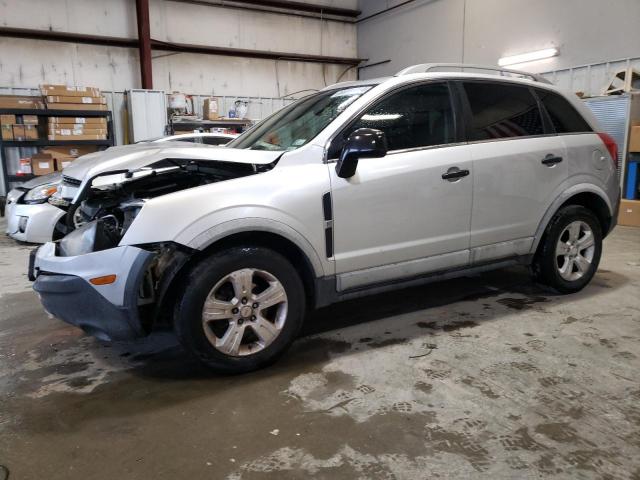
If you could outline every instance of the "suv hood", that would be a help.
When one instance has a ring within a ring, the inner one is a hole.
[[[177,141],[173,142],[168,141],[160,143],[151,143],[112,147],[104,151],[85,155],[77,159],[64,169],[63,175],[83,182],[100,174],[112,171],[135,170],[152,164],[164,159],[184,159],[261,165],[272,163],[284,153],[280,151],[269,151],[223,148],[216,146],[193,144]]]

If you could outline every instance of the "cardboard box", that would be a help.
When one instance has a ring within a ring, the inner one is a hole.
[[[218,99],[214,97],[205,98],[203,104],[203,118],[209,120],[216,120],[220,118],[219,111],[219,106]]]
[[[36,115],[22,115],[22,123],[26,125],[38,125],[39,121],[38,120],[38,116]]]
[[[76,130],[97,129],[102,129],[106,131],[106,125],[97,124],[67,123],[48,123],[48,129],[51,134],[53,129],[65,129]]]
[[[55,169],[54,159],[48,154],[39,153],[33,155],[31,159],[31,165],[32,171],[34,175],[43,175],[53,173]]]
[[[47,139],[51,141],[64,140],[106,140],[106,135],[102,134],[102,135],[87,134],[77,135],[63,135],[49,134]]]
[[[629,152],[636,153],[640,153],[640,124],[635,124],[631,128],[629,142]]]
[[[81,97],[86,96],[96,97],[100,96],[100,90],[94,87],[70,86],[55,84],[45,84],[40,86],[42,95],[47,96],[77,96]]]
[[[24,96],[4,95],[0,95],[0,108],[30,109],[45,109],[44,103],[41,96]]]
[[[618,224],[620,225],[633,226],[640,227],[640,200],[629,200],[623,199],[621,201],[618,218]]]
[[[2,140],[12,141],[14,139],[13,134],[13,127],[12,125],[8,125],[2,124],[1,126],[0,124],[1,136]]]
[[[29,124],[28,125],[24,125],[25,137],[26,140],[37,140],[38,138],[38,132],[37,125],[33,125]]]
[[[12,126],[13,132],[13,137],[15,141],[23,141],[26,139],[25,136],[25,126],[23,125],[14,125]]]
[[[46,153],[50,155],[55,159],[59,158],[68,157],[76,158],[80,156],[84,155],[98,151],[98,146],[61,146],[53,147],[55,146],[50,146],[41,150],[42,153]]]
[[[57,103],[51,104],[49,106],[50,109],[61,110],[73,110],[106,111],[108,107],[104,104],[92,104],[70,103]]]
[[[78,135],[107,135],[107,129],[81,128],[51,128],[51,126],[48,130],[48,134],[53,135],[65,136]]]
[[[0,125],[12,125],[17,123],[16,116],[11,114],[2,114],[4,115],[0,115]]]
[[[78,104],[106,104],[106,99],[101,96],[97,97],[85,96],[82,97],[78,96],[47,96],[46,98],[47,104],[69,103]]]
[[[90,128],[107,128],[107,119],[104,117],[48,117],[48,124],[51,125],[98,125]],[[64,126],[66,127],[59,127],[62,128],[73,128]]]
[[[75,160],[75,158],[70,156],[66,157],[60,156],[62,157],[55,158],[55,167],[56,171],[61,171],[69,165]]]

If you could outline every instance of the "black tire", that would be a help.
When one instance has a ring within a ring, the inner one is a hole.
[[[569,205],[559,210],[549,223],[537,251],[533,264],[534,273],[537,281],[556,290],[561,293],[575,293],[584,288],[592,279],[598,267],[602,251],[602,230],[598,219],[590,210],[578,205]],[[586,272],[578,279],[570,281],[562,277],[558,268],[558,260],[556,256],[556,247],[562,234],[569,224],[576,221],[581,221],[587,224],[593,233],[595,247],[591,264]]]
[[[244,373],[262,368],[276,361],[286,350],[297,337],[305,317],[305,293],[303,284],[297,271],[287,259],[280,254],[267,248],[246,246],[230,248],[216,253],[199,262],[188,274],[181,293],[177,297],[174,313],[174,328],[178,338],[187,351],[192,354],[206,366],[219,373],[232,374]],[[288,305],[284,324],[279,334],[271,343],[258,352],[243,356],[228,355],[218,350],[208,339],[202,323],[202,312],[205,301],[212,289],[218,282],[231,273],[246,268],[264,270],[277,278],[286,293]]]

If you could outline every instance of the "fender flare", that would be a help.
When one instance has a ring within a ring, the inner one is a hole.
[[[562,204],[575,195],[583,193],[591,193],[596,195],[602,199],[606,204],[610,214],[613,216],[614,210],[610,200],[604,190],[598,186],[593,184],[582,183],[574,185],[561,193],[551,204],[546,211],[536,230],[533,244],[529,253],[535,253],[548,224],[552,218],[559,209]]]
[[[188,242],[186,246],[198,250],[203,250],[214,243],[227,237],[234,234],[246,232],[266,232],[275,234],[285,238],[297,246],[307,258],[313,269],[316,278],[325,276],[324,269],[319,256],[317,252],[310,242],[300,233],[291,227],[279,221],[264,218],[254,217],[248,217],[224,222],[213,226],[204,231]]]

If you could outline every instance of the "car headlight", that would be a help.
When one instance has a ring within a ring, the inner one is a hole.
[[[30,204],[43,203],[47,201],[49,197],[55,193],[58,188],[59,182],[55,182],[53,183],[49,183],[38,186],[28,191],[24,197],[24,202]]]

